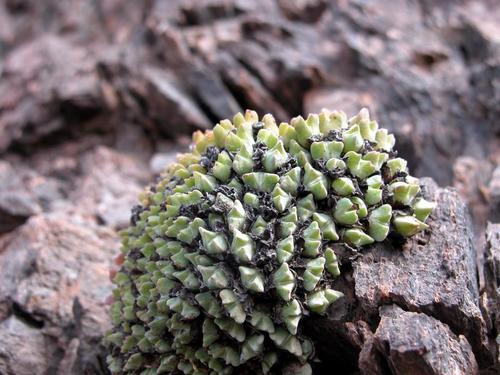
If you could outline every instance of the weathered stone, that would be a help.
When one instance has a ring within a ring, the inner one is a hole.
[[[490,163],[483,160],[479,160],[475,158],[465,156],[457,158],[453,167],[453,186],[469,206],[476,228],[476,232],[481,236],[489,216],[490,206],[487,195],[487,187],[489,178],[491,175],[493,167]]]
[[[199,129],[205,129],[211,127],[211,122],[192,99],[187,94],[172,76],[158,69],[150,67],[144,71],[144,76],[146,84],[144,92],[135,91],[135,95],[142,95],[148,104],[148,116],[158,124],[159,129],[163,131],[166,135],[172,135],[181,132],[187,132]],[[181,128],[173,124],[182,124]]]
[[[486,229],[486,244],[484,264],[484,285],[483,292],[481,296],[481,305],[483,312],[489,331],[498,333],[495,340],[497,359],[497,364],[500,363],[500,224],[493,224],[489,223]]]
[[[110,294],[112,287],[108,277],[108,273],[117,243],[116,235],[112,231],[90,225],[76,225],[69,222],[68,218],[44,215],[30,218],[26,223],[0,242],[0,281],[1,331],[7,333],[0,340],[10,340],[0,346],[5,353],[0,362],[0,366],[13,371],[6,374],[48,373],[75,374],[97,369],[103,353],[99,346],[102,335],[109,326],[107,298]],[[74,360],[61,360],[72,356],[67,351],[76,350],[78,354]],[[18,349],[34,355],[22,355],[23,351],[15,351],[16,342]],[[65,369],[60,367],[71,365]]]
[[[467,208],[460,200],[455,192],[449,189],[438,189],[432,182],[427,181],[424,195],[438,204],[429,221],[430,228],[428,232],[410,239],[400,248],[386,245],[377,246],[353,263],[353,273],[357,302],[362,310],[373,317],[377,316],[379,307],[386,304],[394,303],[410,311],[421,312],[433,317],[448,325],[454,333],[465,336],[470,343],[479,363],[486,366],[493,362],[490,345],[487,336],[487,329],[479,308],[479,295],[476,272],[476,251],[474,245],[474,237]]]
[[[30,169],[25,167],[20,163],[15,166],[6,161],[0,161],[0,234],[11,230],[22,224],[30,217],[34,215],[51,209],[52,204],[63,196],[57,181],[51,178],[47,178],[42,176]]]
[[[149,166],[152,172],[156,174],[159,174],[165,170],[166,166],[167,166],[173,162],[174,162],[176,157],[177,153],[173,152],[170,152],[166,153],[158,153],[154,154],[150,161]]]
[[[0,264],[10,267],[25,247],[40,240],[43,248],[59,247],[42,239],[43,234],[27,232],[43,230],[53,237],[65,239],[82,230],[95,248],[116,249],[116,245],[93,238],[101,233],[95,224],[110,228],[121,228],[129,221],[129,213],[143,184],[151,180],[149,168],[159,171],[164,160],[158,155],[172,151],[161,147],[165,138],[180,143],[176,137],[209,126],[246,108],[273,113],[280,121],[326,107],[354,113],[362,106],[368,106],[380,124],[397,133],[397,148],[416,176],[431,176],[442,186],[452,184],[471,207],[476,233],[485,232],[486,221],[499,221],[498,162],[500,50],[498,17],[500,1],[431,2],[426,0],[331,2],[319,0],[240,0],[160,1],[110,0],[97,4],[80,0],[9,0],[0,3],[0,155],[0,211]],[[433,216],[432,231],[400,247],[381,245],[361,257],[347,249],[336,249],[342,257],[343,274],[354,274],[337,281],[346,296],[326,317],[306,326],[317,336],[318,373],[330,373],[332,368],[345,373],[359,372],[358,359],[367,373],[389,373],[386,365],[389,351],[376,350],[377,359],[367,363],[381,318],[379,307],[394,303],[418,316],[425,314],[425,326],[444,332],[431,322],[433,317],[452,329],[444,335],[454,349],[462,334],[469,341],[481,371],[496,371],[494,336],[498,333],[498,274],[495,258],[497,224],[488,226],[486,254],[482,255],[482,234],[474,240],[463,204],[449,190],[428,190],[439,198],[440,207]],[[86,320],[89,298],[78,297],[86,290],[76,290],[63,305],[52,303],[31,313],[31,303],[14,304],[9,296],[0,305],[0,348],[24,353],[17,343],[26,343],[33,353],[31,362],[12,351],[0,361],[0,373],[100,373],[93,360],[104,318]],[[46,251],[44,264],[51,265],[50,277],[67,272],[57,250]],[[2,266],[0,278],[4,286],[41,274],[12,273]],[[31,283],[21,282],[26,294],[43,295],[37,278]],[[406,315],[383,320],[398,325],[410,320]],[[92,270],[101,260],[92,258],[81,261]],[[477,249],[479,292],[476,279],[474,245]],[[70,327],[82,316],[78,336]],[[463,350],[463,360],[468,364],[469,350]],[[435,347],[427,345],[436,359]],[[56,288],[61,295],[66,288]]]
[[[43,374],[49,367],[49,359],[46,355],[46,341],[42,332],[39,328],[31,326],[18,317],[13,315],[8,318],[0,322],[0,373],[7,375],[22,375]]]
[[[500,221],[500,165],[497,165],[492,174],[491,179],[488,185],[488,190],[490,201],[490,220],[496,222]]]
[[[481,369],[496,365],[495,348],[490,336],[491,329],[483,317],[480,309],[474,236],[467,207],[452,189],[439,189],[431,179],[422,179],[424,196],[436,202],[437,206],[429,219],[430,229],[402,243],[395,236],[360,253],[338,247],[336,251],[342,261],[342,274],[334,288],[343,292],[346,296],[333,306],[326,318],[312,319],[306,323],[307,331],[317,342],[317,352],[322,362],[317,369],[324,371],[337,365],[347,374],[359,368],[369,374],[398,372],[386,367],[392,352],[383,345],[373,353],[371,347],[381,340],[377,336],[384,318],[379,311],[381,307],[393,304],[422,318],[418,319],[440,331],[445,328],[450,334],[445,338],[436,333],[436,343],[430,344],[433,334],[424,343],[420,332],[408,329],[406,319],[392,321],[393,328],[402,330],[405,341],[418,343],[429,350],[411,351],[403,357],[407,366],[429,363],[420,369],[426,373],[446,374],[445,368],[437,366],[444,347],[452,348],[450,352],[444,352],[460,370],[457,374],[474,373],[465,371],[468,365],[477,372],[476,361]],[[407,374],[420,372],[416,371],[399,372]]]
[[[139,194],[150,180],[151,176],[146,162],[133,155],[129,155],[100,146],[83,155],[80,160],[79,168],[81,176],[75,180],[76,189],[69,194],[69,200],[74,203],[70,211],[76,211],[80,214],[103,223],[112,228],[119,229],[128,225],[130,218],[130,209],[136,204]]]
[[[5,151],[14,144],[31,144],[39,142],[51,134],[61,130],[74,131],[76,126],[98,115],[104,104],[100,94],[97,75],[88,52],[80,48],[74,48],[64,39],[54,36],[42,36],[16,50],[6,58],[3,68],[3,78],[0,84],[0,133],[0,152]]]
[[[454,374],[473,375],[479,373],[477,363],[467,339],[463,336],[456,336],[447,325],[423,313],[407,312],[394,305],[381,307],[380,311],[381,319],[373,338],[373,341],[369,343],[371,351],[360,357],[360,369],[362,374],[373,375],[387,372],[397,375],[409,374],[430,375],[443,375]],[[379,365],[374,369],[374,364]]]

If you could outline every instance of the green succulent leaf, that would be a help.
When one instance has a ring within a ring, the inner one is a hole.
[[[316,286],[322,276],[326,261],[324,257],[318,257],[318,258],[311,260],[306,263],[306,269],[303,276],[303,283],[304,289],[308,291],[312,291]]]
[[[242,346],[240,358],[240,363],[244,363],[253,358],[259,355],[263,352],[264,348],[264,335],[254,335],[248,339]]]
[[[211,231],[201,227],[200,226],[199,230],[203,243],[206,250],[209,254],[213,254],[215,255],[220,254],[225,252],[228,248],[227,240],[224,234]]]
[[[414,213],[416,218],[422,222],[426,221],[430,214],[436,206],[436,202],[430,202],[422,198],[419,198],[414,201],[413,207]]]
[[[339,276],[340,275],[340,271],[338,261],[335,253],[333,249],[329,248],[327,248],[324,253],[325,259],[325,267],[330,274],[335,277]]]
[[[236,322],[240,324],[244,322],[246,318],[246,314],[244,309],[236,294],[231,290],[225,289],[220,291],[219,295],[223,306],[231,318]]]
[[[265,286],[265,281],[264,277],[260,271],[256,269],[247,267],[239,266],[239,270],[242,283],[247,289],[252,291],[261,293],[264,292]]]
[[[334,215],[333,215],[335,219],[338,223],[346,225],[350,225],[355,224],[358,220],[358,215],[357,210],[355,206],[351,200],[347,198],[341,198],[337,203],[334,210]]]
[[[302,311],[299,302],[295,299],[293,299],[281,308],[281,317],[283,321],[289,332],[293,335],[297,335],[298,326],[302,315]]]
[[[330,289],[325,289],[321,290],[311,293],[308,297],[307,304],[310,310],[316,313],[322,314],[326,312],[327,308],[335,301],[344,295],[341,292]]]
[[[295,287],[295,278],[289,267],[287,263],[282,263],[273,276],[274,285],[276,289],[277,293],[283,300],[288,301],[290,300],[292,292]]]
[[[315,199],[320,200],[326,198],[328,194],[328,181],[326,177],[322,173],[315,169],[308,163],[306,163],[304,169],[305,172],[303,182],[304,186],[306,190],[312,193]]]
[[[313,257],[319,254],[320,249],[322,240],[321,232],[318,224],[315,220],[303,231],[304,243],[304,247],[303,254],[308,257]]]
[[[428,225],[422,222],[415,217],[411,216],[400,215],[394,218],[393,222],[396,232],[404,236],[404,237],[408,237],[414,235],[419,232],[429,227]]]

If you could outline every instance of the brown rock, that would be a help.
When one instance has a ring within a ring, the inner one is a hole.
[[[7,375],[22,375],[43,374],[49,367],[49,362],[46,354],[45,337],[40,329],[31,326],[15,316],[12,316],[0,322],[0,373]]]
[[[51,178],[47,178],[40,175],[31,169],[24,167],[21,163],[14,165],[6,161],[0,161],[0,234],[11,230],[22,224],[30,217],[43,211],[50,210],[54,202],[62,198],[62,193],[59,185],[57,181]]]
[[[486,230],[485,263],[484,271],[485,281],[484,289],[481,298],[483,313],[490,332],[496,332],[497,336],[495,342],[496,346],[497,364],[500,363],[500,224],[493,224],[489,223]]]
[[[427,373],[446,374],[446,368],[438,363],[442,356],[450,358],[450,368],[455,366],[459,374],[468,374],[467,367],[477,372],[476,360],[481,369],[496,365],[496,349],[490,338],[492,330],[484,319],[480,308],[474,236],[468,211],[465,205],[453,190],[438,188],[430,179],[422,179],[424,196],[436,202],[437,206],[429,220],[429,230],[401,243],[396,237],[357,253],[340,247],[336,249],[342,260],[342,274],[335,287],[344,293],[345,297],[333,306],[327,317],[310,319],[306,324],[306,330],[317,342],[317,351],[322,364],[317,367],[321,374],[334,366],[348,374],[359,368],[370,374],[381,373],[403,373],[408,374]],[[393,304],[404,310],[415,314],[393,319],[385,318],[380,307]],[[415,343],[420,349],[402,348],[401,357],[397,358],[398,340]],[[422,331],[411,329],[413,320],[423,322]],[[392,331],[399,333],[393,338],[384,333]],[[388,342],[389,347],[378,343]],[[387,367],[392,360],[394,367]],[[429,334],[435,330],[442,333]],[[431,343],[433,337],[437,342]]]
[[[399,375],[413,374],[426,375],[443,375],[456,374],[471,375],[478,374],[478,366],[469,344],[464,336],[456,336],[447,325],[423,313],[406,312],[394,305],[382,307],[380,311],[381,319],[373,339],[370,356],[360,356],[360,369],[363,374],[380,374],[379,370]],[[373,366],[380,358],[379,367],[375,372]]]
[[[430,180],[426,180],[425,196],[436,202],[437,206],[429,221],[430,231],[407,240],[402,249],[385,245],[376,246],[353,264],[353,275],[355,282],[355,292],[358,304],[365,313],[374,316],[378,315],[378,308],[383,305],[393,303],[409,311],[422,312],[447,324],[456,334],[464,335],[471,344],[477,359],[484,366],[492,362],[486,327],[479,308],[479,296],[476,272],[476,252],[474,246],[474,237],[467,209],[454,191],[447,189],[438,189]]]
[[[491,205],[490,210],[490,220],[497,222],[500,221],[500,162],[494,170],[492,174],[491,179],[488,186],[488,191]]]
[[[103,108],[104,103],[100,94],[97,75],[89,52],[72,46],[59,36],[43,36],[17,49],[6,58],[0,90],[0,152],[5,151],[14,144],[33,144],[58,131],[74,131],[79,124],[96,116]]]
[[[96,224],[117,229],[125,226],[138,192],[151,180],[149,162],[156,172],[172,149],[161,147],[166,138],[178,143],[178,135],[189,135],[193,129],[208,127],[244,108],[273,113],[279,121],[326,107],[354,113],[362,106],[368,106],[381,125],[395,131],[399,153],[408,160],[413,174],[432,177],[443,186],[453,184],[472,210],[477,234],[485,230],[486,220],[498,219],[497,173],[489,169],[498,146],[500,54],[498,19],[499,1],[368,1],[362,2],[310,0],[181,0],[161,1],[109,0],[105,2],[6,0],[0,4],[0,155],[0,209],[0,289],[2,293],[0,332],[0,348],[25,353],[20,345],[25,342],[32,354],[33,362],[11,351],[0,362],[0,373],[100,373],[95,357],[106,316],[85,288],[67,290],[66,284],[54,286],[55,282],[77,267],[68,254],[101,277],[102,258],[80,254],[116,248]],[[488,227],[487,255],[483,258],[479,239],[474,239],[464,206],[453,192],[428,188],[441,204],[432,218],[431,231],[407,242],[404,246],[383,244],[361,254],[343,250],[343,276],[337,283],[347,296],[323,319],[307,327],[317,337],[317,352],[323,362],[314,368],[321,373],[359,371],[358,361],[368,373],[390,373],[387,363],[395,359],[394,350],[376,347],[382,342],[391,345],[404,337],[381,335],[382,327],[402,328],[415,318],[426,328],[414,333],[420,347],[430,352],[415,359],[413,350],[403,352],[405,369],[413,359],[436,372],[443,370],[428,358],[440,358],[442,345],[449,343],[448,359],[459,367],[472,362],[469,349],[460,343],[467,340],[482,371],[496,371],[494,337],[498,331],[495,225]],[[395,317],[381,316],[380,306],[396,304],[408,311]],[[480,293],[477,284],[474,245],[478,248],[478,269],[487,258],[484,276],[479,271]],[[442,333],[442,340],[430,343],[418,335],[431,331]],[[29,266],[32,258],[41,263],[39,270]]]
[[[44,215],[32,217],[22,226],[2,241],[0,245],[0,303],[2,314],[0,328],[6,335],[0,335],[9,343],[0,347],[13,349],[5,350],[0,365],[16,374],[33,373],[50,373],[77,374],[86,372],[96,373],[103,353],[99,346],[102,335],[109,326],[108,307],[105,301],[111,292],[111,284],[108,277],[108,271],[115,253],[110,250],[119,247],[114,232],[89,225],[78,225],[70,223],[68,218]],[[71,351],[76,351],[77,356],[71,361]],[[31,352],[33,356],[21,354]],[[22,351],[13,350],[16,346]]]
[[[68,195],[73,204],[69,209],[82,215],[116,229],[124,228],[129,222],[131,208],[137,204],[138,196],[152,177],[146,161],[134,156],[112,150],[104,146],[100,146],[86,153],[81,157],[79,168],[81,176],[75,180],[76,189]]]
[[[454,176],[453,185],[457,190],[461,197],[466,201],[470,208],[476,225],[476,231],[482,236],[481,230],[485,227],[489,214],[490,207],[485,193],[490,175],[493,168],[491,164],[485,161],[466,156],[457,158],[453,167]]]

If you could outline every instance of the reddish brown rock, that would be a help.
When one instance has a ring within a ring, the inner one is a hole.
[[[0,161],[0,234],[12,230],[23,223],[30,217],[37,214],[51,209],[55,202],[63,198],[63,195],[59,183],[54,179],[45,177],[19,163],[15,165],[6,161]]]
[[[493,224],[489,223],[486,229],[485,262],[484,271],[484,283],[483,292],[481,296],[481,305],[487,326],[490,332],[496,332],[496,348],[497,364],[500,363],[500,224]]]
[[[476,226],[476,230],[479,236],[483,236],[482,229],[483,231],[490,213],[490,206],[488,188],[488,182],[491,176],[493,168],[492,164],[483,160],[483,161],[470,157],[459,157],[455,162],[453,169],[454,174],[453,185],[457,190],[460,195],[470,207]]]
[[[22,375],[43,374],[49,367],[49,359],[46,354],[46,341],[42,331],[38,328],[32,326],[16,316],[11,316],[0,323],[0,373],[7,375]]]
[[[426,233],[410,238],[401,248],[384,245],[375,247],[361,258],[353,263],[353,273],[357,302],[364,312],[376,316],[381,305],[394,303],[410,311],[422,312],[445,323],[457,334],[464,335],[470,343],[479,362],[486,366],[493,362],[486,326],[479,307],[479,295],[476,272],[476,251],[474,245],[474,236],[469,215],[466,206],[460,200],[456,193],[448,189],[438,189],[434,184],[427,182],[425,196],[436,202],[437,206],[430,219],[430,230]]]
[[[488,192],[490,200],[490,220],[496,222],[500,222],[500,160],[492,174],[491,179],[488,186]]]
[[[490,332],[494,331],[483,316],[480,306],[479,289],[476,271],[476,254],[474,235],[469,214],[465,205],[452,189],[439,189],[432,180],[422,179],[425,197],[436,202],[437,206],[429,219],[429,230],[400,243],[396,237],[358,253],[346,248],[336,248],[342,260],[342,275],[335,287],[343,292],[346,296],[333,306],[328,317],[310,320],[306,324],[307,330],[317,341],[317,352],[322,362],[318,367],[319,373],[325,373],[334,366],[346,373],[351,373],[361,368],[367,374],[387,373],[400,374],[446,374],[446,368],[455,368],[457,374],[468,374],[477,373],[478,369],[495,368],[498,364],[496,357],[496,346]],[[411,313],[400,318],[388,319],[380,309],[388,305],[396,305],[400,309]],[[398,358],[399,343],[407,340],[404,345]],[[439,358],[447,358],[451,361],[447,364]],[[392,330],[395,336],[387,336]],[[417,345],[412,350],[410,343]]]
[[[0,245],[0,299],[1,312],[0,324],[3,340],[9,340],[5,344],[10,350],[1,349],[5,354],[0,361],[0,365],[14,373],[49,373],[76,374],[85,372],[96,373],[103,353],[99,346],[102,335],[109,326],[107,298],[111,292],[111,283],[108,276],[110,266],[118,244],[115,234],[109,230],[92,226],[71,224],[69,218],[45,215],[32,217],[21,227],[7,237],[2,238]],[[21,355],[30,352],[33,356]]]
[[[372,375],[388,372],[399,375],[415,374],[424,375],[446,375],[453,374],[474,375],[479,373],[478,366],[470,345],[464,336],[456,336],[447,325],[423,313],[406,312],[394,305],[382,307],[380,311],[381,319],[370,345],[370,353],[365,352],[360,358],[360,369],[363,374]],[[378,368],[373,366],[378,363]]]
[[[74,203],[67,208],[80,214],[115,229],[120,229],[128,225],[130,218],[130,210],[137,202],[139,193],[143,190],[152,177],[146,161],[140,159],[133,155],[129,155],[101,146],[84,154],[80,159],[79,170],[81,177],[76,178],[74,191],[69,194],[69,200]]]
[[[0,153],[15,144],[36,144],[53,133],[63,131],[67,132],[79,130],[81,124],[99,114],[105,105],[100,93],[98,79],[90,52],[80,48],[74,48],[65,40],[59,37],[42,35],[37,39],[17,49],[6,58],[2,73],[3,77],[0,84]]]

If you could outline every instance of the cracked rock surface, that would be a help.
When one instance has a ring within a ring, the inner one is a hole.
[[[343,259],[343,268],[352,269],[352,273],[338,281],[339,287],[346,295],[344,302],[333,307],[328,317],[309,322],[310,328],[322,344],[317,346],[320,357],[324,358],[325,368],[341,363],[346,372],[358,369],[363,373],[426,374],[478,374],[480,368],[493,370],[497,364],[495,339],[492,335],[492,325],[488,323],[489,317],[482,314],[476,272],[476,251],[474,245],[474,236],[467,207],[453,190],[440,188],[430,179],[424,179],[424,196],[437,202],[437,206],[429,219],[430,230],[407,240],[404,244],[383,243],[359,254],[347,252]],[[489,273],[498,277],[498,269]],[[495,267],[491,256],[489,267]],[[493,306],[489,312],[495,315]],[[447,363],[439,358],[447,358]]]
[[[117,246],[117,237],[111,230],[67,223],[66,218],[48,215],[39,215],[28,220],[25,224],[2,240],[0,247],[0,267],[2,271],[2,281],[0,286],[1,324],[0,368],[7,374],[30,373],[32,362],[36,371],[31,373],[57,372],[62,374],[96,370],[101,365],[96,360],[101,353],[100,338],[109,325],[106,299],[111,291],[111,284],[108,279],[109,268],[112,262],[113,251],[106,250]],[[27,354],[32,351],[34,356]]]
[[[470,345],[464,336],[454,334],[447,325],[425,314],[405,311],[394,305],[380,307],[381,319],[373,338],[366,343],[360,356],[359,367],[364,374],[378,374],[389,371],[395,374],[478,374],[478,366]],[[407,332],[412,332],[411,336]]]
[[[493,0],[438,1],[414,0],[325,1],[251,0],[160,0],[58,1],[0,0],[0,374],[107,374],[99,339],[109,326],[107,298],[112,288],[107,276],[119,248],[117,231],[126,226],[137,195],[176,153],[186,149],[192,130],[209,128],[219,120],[247,108],[273,113],[278,121],[326,108],[345,110],[350,116],[366,105],[377,121],[396,134],[398,154],[408,160],[412,174],[432,177],[425,181],[425,194],[439,203],[430,220],[430,230],[404,243],[388,242],[358,253],[338,247],[343,276],[334,287],[347,295],[322,318],[307,322],[321,361],[315,365],[315,373],[328,375],[333,367],[341,374],[499,374],[500,310],[500,209],[500,127],[500,2]]]
[[[375,248],[353,264],[353,274],[355,285],[355,294],[360,308],[369,314],[378,314],[379,307],[385,304],[394,303],[409,311],[421,312],[440,320],[450,327],[452,331],[465,336],[475,350],[478,361],[485,364],[492,362],[488,349],[489,345],[486,327],[478,303],[479,295],[476,276],[474,239],[466,206],[461,202],[455,192],[448,189],[439,189],[429,182],[426,186],[426,195],[438,204],[432,216],[432,228],[427,236],[417,236],[409,240],[400,249],[383,246]]]

